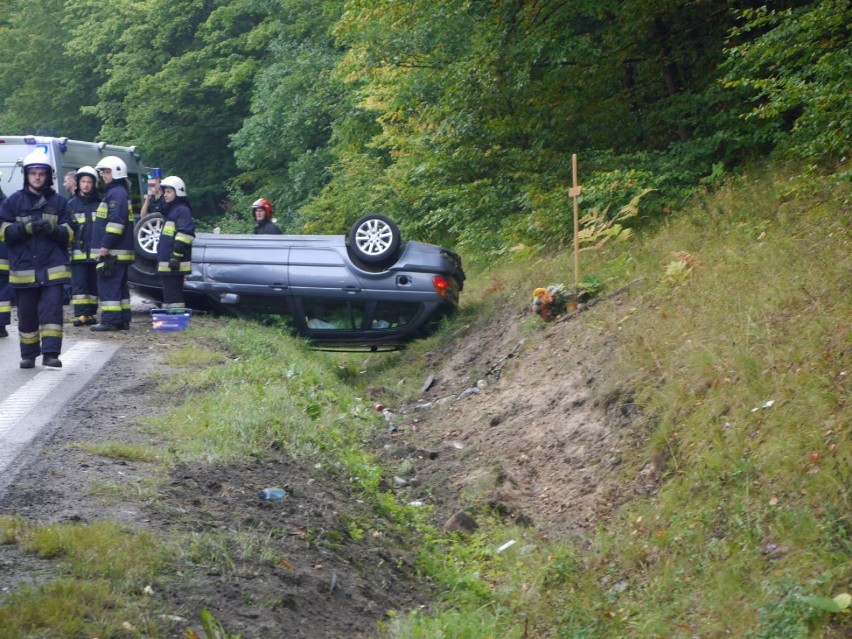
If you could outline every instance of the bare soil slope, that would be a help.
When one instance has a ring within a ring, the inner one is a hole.
[[[129,334],[108,334],[103,338],[122,341],[122,350],[89,391],[75,400],[19,462],[19,472],[0,497],[0,514],[18,514],[33,523],[84,522],[111,517],[164,535],[227,534],[233,541],[244,532],[267,539],[265,552],[245,552],[232,543],[221,551],[227,561],[185,562],[152,587],[164,611],[174,616],[168,636],[181,637],[204,607],[242,637],[373,637],[377,623],[390,610],[408,610],[428,603],[436,593],[416,581],[406,540],[369,535],[357,541],[337,534],[347,519],[362,520],[369,515],[343,485],[333,485],[316,470],[278,455],[234,465],[179,464],[167,478],[155,477],[154,464],[105,459],[81,450],[76,443],[152,441],[136,420],[162,411],[149,378],[163,343],[180,337],[154,333],[141,312]],[[376,435],[376,449],[394,460],[410,460],[404,482],[387,480],[402,500],[432,503],[439,524],[463,508],[477,518],[481,507],[497,508],[516,521],[537,526],[545,535],[581,537],[620,497],[615,479],[622,430],[634,414],[629,403],[599,393],[606,374],[610,337],[595,326],[593,309],[569,321],[554,323],[524,339],[521,335],[522,314],[506,310],[483,326],[472,327],[444,352],[429,353],[425,374],[435,379],[418,403],[391,407],[393,427]],[[5,592],[22,583],[41,583],[56,574],[57,565],[22,554],[15,546],[0,546],[0,570]],[[257,490],[284,483],[292,494],[279,503],[258,500]],[[151,477],[162,482],[156,494],[145,492]]]
[[[600,516],[607,514],[624,493],[616,477],[625,427],[637,416],[634,405],[605,382],[614,336],[597,327],[594,308],[521,335],[524,315],[507,309],[497,315],[487,325],[475,327],[445,352],[431,353],[427,374],[434,379],[419,401],[400,408],[399,433],[391,436],[390,456],[411,458],[414,469],[410,497],[435,504],[439,519],[448,518],[460,508],[474,515],[484,509],[495,509],[522,524],[536,526],[544,535],[581,541]],[[617,300],[605,302],[611,309],[622,304]]]

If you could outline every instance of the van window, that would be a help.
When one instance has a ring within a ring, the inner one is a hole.
[[[138,222],[142,204],[142,194],[139,187],[140,181],[140,174],[128,172],[129,192],[131,206],[134,222]]]

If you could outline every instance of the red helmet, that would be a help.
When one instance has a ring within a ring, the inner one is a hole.
[[[251,208],[253,213],[257,208],[263,209],[265,213],[265,219],[271,220],[273,215],[272,205],[267,199],[263,198],[257,200],[253,203]]]

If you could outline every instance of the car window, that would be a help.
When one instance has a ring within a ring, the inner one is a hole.
[[[355,300],[315,299],[304,299],[305,318],[308,328],[315,330],[357,330],[361,328],[365,314],[366,302]]]
[[[412,320],[417,314],[420,304],[416,302],[404,302],[378,301],[376,305],[371,324],[371,328],[377,330],[384,330],[398,328],[404,326]]]

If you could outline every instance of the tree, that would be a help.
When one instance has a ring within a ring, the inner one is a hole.
[[[821,0],[796,9],[770,10],[765,6],[741,11],[742,25],[732,31],[732,46],[728,50],[726,85],[732,88],[749,90],[753,106],[744,114],[751,122],[767,124],[786,134],[778,137],[781,151],[793,156],[825,164],[839,163],[852,149],[852,46],[849,26],[852,21],[852,5],[842,0]]]
[[[262,63],[253,81],[250,111],[231,140],[237,163],[242,171],[232,182],[232,195],[245,211],[249,201],[262,196],[273,201],[279,225],[296,231],[302,225],[298,210],[321,190],[330,177],[328,167],[333,161],[329,146],[335,122],[345,117],[352,107],[352,101],[342,82],[332,74],[342,55],[330,32],[342,10],[342,3],[305,0],[281,0],[268,17],[264,38],[268,43]]]
[[[100,78],[78,60],[65,58],[61,55],[67,35],[68,23],[64,3],[60,0],[46,0],[35,6],[30,2],[8,0],[3,2],[0,23],[0,95],[2,99],[0,111],[0,130],[10,134],[36,134],[62,136],[86,140],[94,138],[98,128],[97,119],[82,112],[83,108],[95,93]]]

